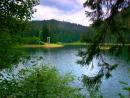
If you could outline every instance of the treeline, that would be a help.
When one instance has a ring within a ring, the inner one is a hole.
[[[95,31],[95,29],[91,27],[87,27],[77,24],[61,21],[53,20],[54,19],[50,20],[36,21],[32,21],[28,22],[27,26],[25,30],[21,35],[23,40],[23,43],[28,44],[44,44],[42,43],[47,42],[47,37],[50,37],[51,41],[51,43],[68,43],[80,41],[83,42],[91,43],[93,39],[95,39],[98,34],[98,31]],[[117,39],[112,35],[108,33],[104,38],[106,43],[112,43],[116,42]],[[129,30],[125,29],[125,32],[122,32],[122,33],[125,43],[130,43],[130,41],[129,34],[130,36]]]
[[[44,20],[42,21],[30,21],[28,24],[27,28],[24,32],[23,34],[22,32],[22,37],[24,38],[24,42],[31,44],[38,43],[47,42],[47,37],[50,37],[51,38],[51,42],[53,43],[57,43],[59,42],[64,43],[75,42],[81,40],[82,36],[86,36],[84,37],[90,36],[89,30],[90,29],[86,27],[81,25],[67,22],[54,20]]]

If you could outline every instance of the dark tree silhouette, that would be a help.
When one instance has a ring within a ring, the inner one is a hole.
[[[120,13],[122,13],[126,11],[130,6],[130,0],[88,0],[84,3],[84,7],[89,7],[92,11],[93,12],[86,11],[86,13],[90,18],[91,16],[91,20],[95,23],[94,24],[96,24],[96,22],[102,21],[106,21],[110,24],[111,22],[114,18],[116,16]]]
[[[86,53],[79,53],[82,58],[83,58],[79,63],[83,64],[83,65],[88,63],[92,60],[94,56],[100,57],[101,55],[101,51],[100,47],[105,45],[107,43],[111,44],[110,46],[110,50],[112,53],[114,49],[116,51],[116,55],[118,55],[121,53],[122,49],[126,42],[126,38],[129,32],[129,22],[128,22],[130,14],[130,0],[88,0],[84,3],[84,7],[89,9],[90,10],[86,10],[86,13],[87,17],[90,17],[90,20],[93,22],[92,27],[93,30],[92,31],[96,33],[93,41],[91,42],[92,44],[88,49]]]
[[[50,27],[44,26],[43,25],[42,30],[40,35],[41,41],[47,42],[47,37],[51,36],[50,35],[49,28]]]
[[[0,69],[3,68],[9,67],[12,64],[16,64],[14,63],[18,62],[18,55],[14,49],[14,45],[15,46],[18,41],[19,43],[19,36],[18,38],[19,33],[23,31],[25,27],[26,22],[31,19],[32,15],[35,11],[33,7],[37,5],[39,0],[0,0]]]

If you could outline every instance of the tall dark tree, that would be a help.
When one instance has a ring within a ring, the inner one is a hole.
[[[89,10],[86,11],[86,15],[91,18],[92,23],[93,22],[92,26],[93,28],[93,32],[97,33],[96,34],[93,41],[92,40],[92,44],[87,51],[87,52],[82,53],[84,52],[79,53],[82,58],[84,58],[78,63],[85,64],[89,63],[92,60],[94,56],[98,56],[97,57],[101,56],[101,51],[100,46],[105,44],[106,43],[110,43],[115,44],[114,46],[113,44],[110,50],[111,51],[113,51],[116,47],[116,53],[117,55],[121,52],[122,48],[125,44],[126,39],[125,37],[127,36],[124,36],[126,32],[129,32],[129,28],[128,21],[130,14],[130,0],[88,0],[84,3],[84,7],[87,7]],[[116,44],[121,44],[119,45]]]
[[[37,5],[39,0],[0,0],[0,68],[3,68],[8,67],[12,64],[14,64],[17,60],[18,62],[18,54],[17,56],[16,51],[12,51],[14,50],[13,48],[15,44],[16,46],[16,42],[19,42],[19,37],[16,37],[20,34],[19,33],[23,31],[25,26],[26,22],[31,19],[33,13],[35,12],[34,7],[35,6]]]
[[[47,26],[43,25],[42,30],[40,36],[41,41],[47,42],[47,37],[51,36],[50,35],[49,29],[47,25],[45,25]]]

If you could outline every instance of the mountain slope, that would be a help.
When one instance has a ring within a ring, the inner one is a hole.
[[[46,32],[50,33],[48,34],[51,38],[51,42],[70,42],[79,41],[82,35],[83,36],[89,36],[89,28],[81,25],[67,22],[54,20],[44,20],[42,21],[33,21],[29,22],[29,26],[28,26],[29,28],[28,35],[35,36],[39,37],[37,36],[39,36],[39,32],[45,31],[43,30],[46,28],[49,30]],[[41,37],[44,35],[40,35]]]

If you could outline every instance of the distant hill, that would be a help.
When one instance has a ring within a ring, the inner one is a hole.
[[[51,37],[51,41],[54,42],[72,42],[79,41],[82,35],[83,36],[88,36],[90,35],[89,30],[89,28],[81,25],[67,22],[63,21],[51,20],[44,20],[42,21],[30,21],[28,26],[29,30],[27,32],[26,30],[26,35],[31,36],[37,36],[37,37],[39,36],[39,32],[42,32],[44,28],[47,28],[49,33]]]

